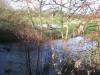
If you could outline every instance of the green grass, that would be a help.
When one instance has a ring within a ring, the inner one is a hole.
[[[41,17],[41,18],[37,16],[33,16],[31,19],[30,21],[30,19],[28,15],[26,13],[24,16],[24,13],[16,12],[12,12],[9,10],[9,11],[7,10],[0,12],[1,13],[0,16],[0,28],[1,26],[6,27],[6,25],[10,24],[6,21],[5,20],[10,20],[9,17],[11,15],[14,13],[12,20],[16,22],[14,23],[20,23],[24,22],[26,24],[31,24],[31,21],[32,19],[37,26],[38,23],[39,25],[41,21],[42,24],[50,23],[48,24],[57,24],[61,26],[62,26],[61,23],[62,18],[59,14],[54,16],[53,18],[51,15],[50,15],[43,13],[46,14]],[[80,17],[71,17],[70,19],[66,17],[68,16],[64,16],[63,19],[63,23],[64,27],[68,26],[69,32],[73,32],[71,31],[77,27],[75,26],[78,26],[80,21],[83,19]],[[90,32],[98,30],[96,29],[99,23],[97,24],[95,21],[91,20],[88,24],[87,27],[86,32]],[[55,29],[52,31],[56,32],[57,31],[59,32],[63,29]],[[100,22],[100,19],[98,18],[96,19],[98,22]],[[3,18],[4,20],[1,19]]]
[[[32,18],[35,24],[41,24],[39,23],[42,22],[42,24],[48,23],[51,24],[56,24],[61,25],[61,17],[57,16],[56,15],[53,19],[52,16],[47,16],[49,17],[41,17],[41,21],[40,20],[40,18],[38,17],[34,17]],[[73,28],[74,30],[76,26],[78,26],[82,19],[75,18],[73,19],[74,18],[68,19],[65,17],[63,19],[63,23],[64,27],[68,26],[69,30],[69,32],[73,30]],[[96,24],[93,20],[91,21],[87,24],[87,27],[86,32],[96,31],[97,25],[98,27],[97,22]],[[28,19],[28,18],[27,17],[27,19]],[[59,31],[59,30],[58,29],[58,31]]]

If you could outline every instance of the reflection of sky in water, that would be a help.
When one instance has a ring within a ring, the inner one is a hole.
[[[88,54],[94,46],[95,48],[97,44],[97,42],[91,40],[91,39],[79,36],[77,37],[71,38],[66,41],[67,40],[54,40],[49,42],[52,52],[53,55],[53,53],[57,55],[56,59],[55,59],[53,64],[56,70],[57,68],[58,71],[58,73],[63,65],[62,61],[63,62],[66,62],[68,57],[71,57],[74,61],[75,59],[75,61],[79,59],[84,60],[85,58],[89,59],[85,56],[87,56],[87,52]],[[49,44],[46,43],[44,48],[47,48],[46,50],[48,50],[47,46]],[[63,47],[65,46],[64,45],[69,47],[65,49]]]
[[[39,55],[39,60],[42,62],[38,64],[39,68],[40,69],[41,69],[51,61],[51,56],[53,52],[55,52],[57,55],[57,57],[54,63],[57,70],[58,69],[60,70],[63,65],[61,62],[64,61],[66,61],[68,56],[69,56],[73,59],[75,60],[80,59],[80,56],[83,56],[82,59],[88,51],[87,49],[91,50],[91,47],[92,49],[95,45],[96,47],[96,42],[91,40],[92,39],[88,39],[84,37],[79,36],[79,37],[70,38],[70,39],[66,41],[58,40],[51,41],[50,40],[49,45],[48,47],[48,42],[44,44],[43,45],[41,48]],[[11,47],[11,52],[5,52],[7,51],[3,52],[0,52],[0,68],[1,66],[0,71],[0,75],[5,75],[3,71],[4,70],[8,67],[9,67],[9,64],[13,65],[11,63],[12,61],[14,68],[15,69],[17,69],[15,70],[19,72],[22,71],[17,67],[20,66],[20,64],[25,64],[25,59],[26,61],[25,57],[25,53],[23,52],[22,52],[20,57],[19,54],[20,56],[20,52],[17,53],[16,51],[19,51],[19,48],[15,47],[17,46],[15,45]],[[78,46],[76,45],[79,45],[80,41],[83,41],[81,42],[82,44],[82,48],[81,46],[79,51],[78,49],[78,52],[74,49],[77,49]],[[31,54],[33,55],[30,57],[34,58],[32,60],[34,61],[34,59],[35,54],[38,54],[36,53],[34,53],[34,50]],[[63,45],[65,44],[65,46],[69,46],[69,48],[67,48],[71,50],[63,49]],[[3,48],[6,47],[6,45],[0,45],[1,51],[3,51]],[[50,44],[51,45],[52,45],[51,47],[54,47],[52,51],[54,51],[51,53]],[[52,73],[52,71],[49,73],[52,75],[54,75],[50,73]],[[9,47],[12,45],[8,46],[8,44],[7,47]],[[13,53],[13,49],[15,49],[14,51]],[[79,52],[82,51],[81,54]],[[36,67],[35,63],[34,66]],[[20,71],[18,71],[19,69]]]
[[[91,40],[87,38],[81,37],[77,37],[75,38],[69,39],[67,43],[71,50],[73,51],[77,51],[77,50],[81,51],[85,50],[89,50],[95,46],[96,44],[96,42]]]
[[[63,49],[63,45],[65,45],[67,47],[68,45],[68,49],[72,50],[73,51],[77,51],[77,50],[81,51],[85,50],[89,50],[96,46],[96,42],[91,40],[90,39],[79,36],[79,37],[72,38],[67,41],[57,40],[50,42],[54,45],[51,45],[56,49],[61,50],[59,49]]]
[[[54,54],[57,55],[55,59],[52,64],[54,65],[54,68],[58,70],[57,72],[61,71],[61,69],[63,65],[63,63],[67,61],[67,58],[71,57],[74,61],[78,60],[79,59],[83,60],[83,62],[86,57],[88,60],[87,55],[91,50],[93,47],[96,47],[97,43],[94,41],[88,38],[83,37],[79,36],[77,37],[71,38],[67,40],[54,40],[49,42],[49,49],[48,47],[48,43],[45,43],[43,47],[43,50],[49,51],[53,51],[52,52],[51,56],[52,55]],[[44,52],[46,53],[43,52],[43,56],[44,58],[48,59],[50,59],[45,56],[48,56],[48,52]],[[67,47],[68,45],[68,48],[64,48],[65,45]]]
[[[95,48],[97,44],[96,42],[91,40],[91,39],[79,36],[77,37],[75,37],[70,39],[66,41],[58,40],[51,41],[51,47],[53,48],[50,48],[58,53],[58,56],[59,54],[61,59],[61,56],[65,56],[66,55],[71,56],[71,57],[76,59],[77,58],[81,56],[79,55],[84,54],[86,53],[93,48]],[[69,47],[65,49],[63,48],[65,44],[66,48],[67,46]],[[79,54],[80,52],[81,54]]]

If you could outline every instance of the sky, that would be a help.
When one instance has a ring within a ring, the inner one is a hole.
[[[8,3],[11,8],[13,8],[15,11],[16,9],[22,9],[23,8],[23,9],[26,9],[27,8],[27,3],[25,2],[25,0],[21,2],[16,2],[16,0],[14,0],[12,1],[12,0],[5,0],[6,3]],[[87,0],[89,3],[91,3],[90,7],[93,9],[98,9],[98,7],[100,7],[100,0]],[[34,9],[34,7],[37,9],[37,8],[39,8],[39,3],[36,0],[32,0],[32,4],[31,3],[29,3],[30,8]],[[47,5],[42,8],[43,11],[47,10],[52,7],[51,5]],[[69,0],[63,0],[63,3],[66,3],[66,5],[64,6],[69,7]],[[45,0],[47,4],[49,3],[54,4],[52,0]],[[81,3],[80,0],[76,0],[77,2],[76,2],[77,4],[76,4],[77,7]],[[86,10],[89,11],[87,13],[91,11],[90,8],[84,8],[84,10]],[[65,11],[65,12],[68,11],[68,8],[63,8],[63,11]],[[71,8],[74,10],[76,10],[76,8],[72,6]],[[59,7],[59,5],[55,5],[55,6],[53,6],[53,7]],[[60,3],[60,0],[56,0],[57,1],[57,3]],[[78,9],[77,13],[80,13]],[[83,10],[80,10],[81,12],[84,12]],[[73,2],[75,2],[75,0],[72,0]],[[13,2],[13,1],[15,1]],[[34,4],[32,5],[32,4]],[[33,6],[34,5],[34,7]]]

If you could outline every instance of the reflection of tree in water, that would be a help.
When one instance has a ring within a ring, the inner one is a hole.
[[[52,51],[52,65],[57,73],[60,75],[63,73],[66,74],[66,73],[70,73],[74,70],[75,66],[74,66],[76,62],[76,66],[77,65],[79,66],[75,68],[77,68],[84,69],[82,68],[86,69],[85,65],[88,65],[89,63],[89,66],[92,64],[91,59],[92,61],[91,57],[92,51],[94,51],[94,49],[97,45],[97,44],[96,42],[83,37],[74,37],[75,38],[70,39],[64,43],[65,44],[69,46],[69,48],[66,48],[71,50],[65,50],[65,48],[63,48],[63,42],[64,41],[59,40],[51,41],[53,42],[52,45],[51,49]],[[80,65],[78,62],[77,64],[78,60],[81,60]],[[78,38],[79,38],[81,39],[79,40]],[[78,40],[76,40],[77,38]],[[81,46],[80,44],[81,42]],[[93,47],[93,50],[92,49]]]

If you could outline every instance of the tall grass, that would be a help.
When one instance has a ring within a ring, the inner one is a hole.
[[[20,25],[32,25],[32,22],[31,22],[27,13],[27,11],[25,14],[25,11],[13,11],[5,9],[0,9],[1,10],[3,11],[1,12],[0,13],[0,27],[6,28],[8,24],[10,27],[10,25],[13,26],[15,24],[17,24],[17,26]],[[73,30],[78,26],[82,19],[85,19],[80,16],[81,17],[71,17],[69,20],[68,16],[64,16],[63,19],[64,28],[63,29],[65,32],[65,29],[68,25],[68,31],[70,36],[70,32],[71,34]],[[41,16],[42,24],[50,23],[48,24],[58,24],[56,25],[61,26],[60,19],[61,21],[61,16],[58,14],[52,17],[50,13],[49,15],[45,13]],[[88,24],[87,22],[87,26],[85,32],[86,33],[91,33],[97,31],[97,27],[99,26],[99,21],[100,19],[98,18],[94,19],[96,20],[91,20]],[[39,21],[40,23],[40,19],[37,14],[36,15],[37,16],[34,16],[35,14],[36,13],[32,13],[34,14],[33,16],[32,14],[32,19],[35,25],[40,24]],[[49,31],[53,32],[57,32],[58,37],[60,34],[59,34],[62,30],[62,28],[57,28],[59,29],[55,28]],[[47,32],[46,30],[46,33],[47,34],[50,34],[48,33]]]

